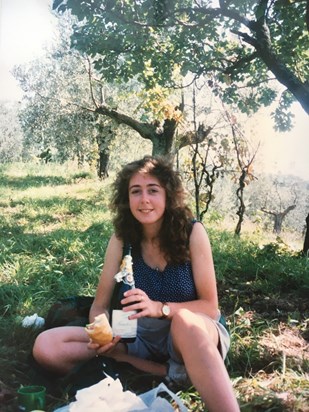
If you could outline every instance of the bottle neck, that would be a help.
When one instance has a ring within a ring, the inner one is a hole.
[[[126,242],[124,242],[123,245],[123,258],[126,255],[130,255],[131,257],[131,252],[132,248],[130,243]]]

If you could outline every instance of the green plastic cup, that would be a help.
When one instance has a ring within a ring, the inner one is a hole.
[[[34,410],[44,410],[45,408],[46,388],[43,386],[32,385],[34,386],[26,386],[22,387],[17,391],[18,395],[18,410],[25,412],[30,412]]]

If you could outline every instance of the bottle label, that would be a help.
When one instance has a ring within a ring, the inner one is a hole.
[[[124,312],[123,310],[113,310],[112,315],[112,324],[113,336],[120,336],[123,338],[134,338],[136,337],[137,329],[137,319],[131,320],[128,319],[129,316],[134,314],[137,312],[135,311]]]

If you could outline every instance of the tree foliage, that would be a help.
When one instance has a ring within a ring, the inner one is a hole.
[[[19,107],[17,103],[2,102],[0,105],[0,163],[5,163],[20,160],[22,153],[22,133],[18,118]]]
[[[57,153],[58,160],[76,157],[83,163],[85,157],[82,153],[89,153],[95,140],[98,144],[100,164],[98,168],[100,177],[107,175],[107,165],[112,141],[118,125],[127,125],[127,131],[123,136],[123,140],[132,138],[133,131],[152,143],[152,153],[158,155],[169,155],[174,156],[178,149],[190,144],[192,136],[191,131],[178,134],[178,127],[183,119],[183,105],[180,109],[181,94],[179,91],[173,92],[165,88],[158,86],[145,90],[138,81],[134,79],[120,86],[115,82],[110,83],[100,78],[93,64],[92,58],[68,47],[67,40],[68,24],[72,25],[72,19],[67,13],[59,21],[61,40],[59,44],[54,45],[53,50],[47,52],[45,58],[38,61],[33,61],[27,65],[16,67],[14,73],[24,92],[24,101],[26,105],[22,116],[24,129],[27,133],[28,147],[33,147],[31,141],[38,150],[44,150],[50,145]],[[205,139],[209,132],[209,128],[199,134],[199,139]]]
[[[49,148],[53,154],[54,159],[61,162],[71,159],[76,159],[80,165],[94,152],[95,138],[95,119],[90,113],[75,105],[69,104],[73,102],[80,102],[84,95],[82,91],[83,87],[81,67],[72,56],[61,56],[61,59],[53,58],[49,55],[44,59],[14,68],[14,74],[24,91],[23,106],[20,117],[25,136],[24,144],[28,151],[37,156]]]
[[[276,124],[285,130],[291,128],[291,118],[287,109],[294,99],[298,100],[305,110],[309,113],[309,92],[308,79],[309,75],[308,54],[309,41],[306,26],[306,0],[222,0],[218,2],[207,0],[192,1],[188,0],[143,0],[139,1],[127,0],[102,1],[84,0],[54,0],[53,7],[59,12],[69,9],[78,19],[71,39],[72,45],[80,51],[89,55],[94,59],[96,68],[107,81],[117,80],[124,82],[136,77],[150,89],[157,84],[169,87],[182,87],[182,79],[191,73],[195,78],[206,75],[214,93],[219,94],[225,102],[236,103],[243,112],[249,113],[279,98],[279,103],[273,115]],[[279,97],[275,85],[275,78],[286,88]]]
[[[117,129],[111,119],[96,114],[93,98],[112,100],[114,93],[111,88],[98,82],[90,76],[91,70],[91,63],[88,58],[83,58],[78,51],[70,51],[69,38],[70,26],[66,18],[59,21],[59,39],[42,59],[33,61],[25,65],[15,67],[14,74],[24,91],[23,106],[20,116],[25,136],[24,144],[28,151],[41,158],[48,148],[53,159],[62,162],[68,159],[77,159],[78,164],[81,165],[86,162],[92,165],[97,158],[98,165],[97,169],[100,177],[104,177],[108,174],[109,146],[114,138]],[[90,85],[93,80],[97,87]],[[113,129],[113,133],[109,132]]]

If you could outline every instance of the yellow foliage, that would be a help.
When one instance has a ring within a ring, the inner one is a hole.
[[[157,85],[150,90],[144,91],[140,95],[144,101],[143,106],[147,111],[151,112],[154,118],[160,121],[162,120],[169,119],[169,120],[174,119],[178,123],[182,120],[183,116],[176,103],[172,102],[169,95],[170,94],[169,90]],[[146,62],[145,65],[149,63]]]

